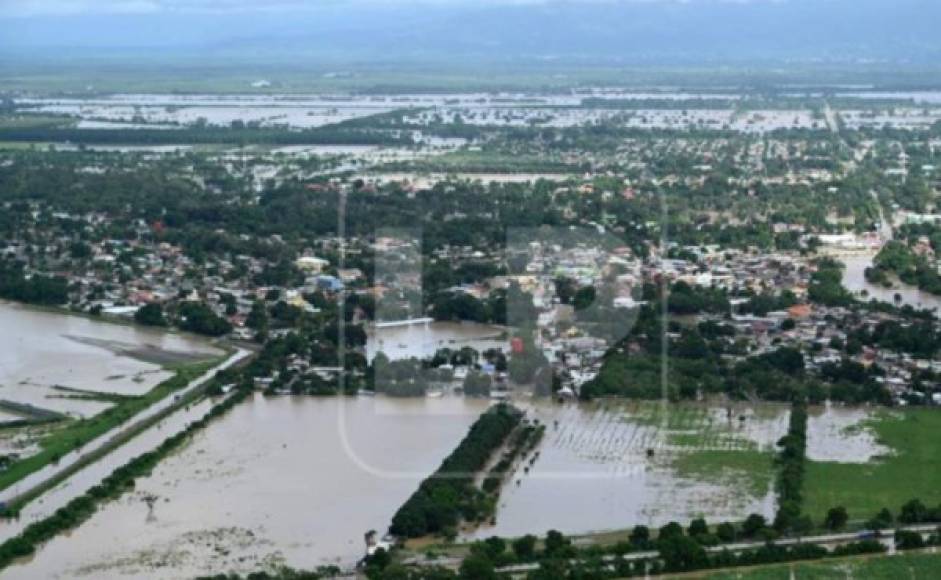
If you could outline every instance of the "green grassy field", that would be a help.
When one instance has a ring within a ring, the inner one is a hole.
[[[677,456],[672,463],[678,474],[685,478],[734,487],[757,497],[762,497],[770,490],[774,475],[774,454],[765,452],[737,450],[733,451],[713,450],[703,450]]]
[[[897,514],[901,505],[913,498],[918,498],[928,505],[934,506],[941,502],[941,411],[929,409],[911,409],[898,412],[884,412],[870,423],[880,442],[894,450],[893,455],[863,464],[847,464],[808,462],[804,486],[804,511],[816,520],[821,519],[829,508],[842,505],[849,511],[851,519],[866,520],[885,507]]]
[[[851,579],[880,580],[927,580],[941,577],[941,553],[917,553],[892,556],[882,556],[839,559],[822,562],[786,564],[755,568],[739,571],[718,572],[708,573],[698,577],[713,580],[841,580]]]

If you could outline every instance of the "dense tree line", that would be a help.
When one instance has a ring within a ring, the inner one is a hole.
[[[800,401],[792,403],[787,434],[778,441],[779,451],[776,460],[778,471],[776,482],[776,489],[778,496],[778,507],[774,523],[774,528],[780,532],[807,532],[814,526],[809,518],[801,513],[806,456],[808,415],[806,405]]]
[[[404,537],[416,537],[453,530],[461,520],[476,521],[490,514],[493,506],[488,506],[488,497],[474,485],[474,476],[480,471],[496,449],[500,447],[520,422],[523,413],[506,404],[499,404],[481,415],[458,446],[443,462],[436,472],[422,482],[417,490],[393,516],[389,533]]]
[[[0,141],[13,141],[67,143],[95,145],[111,144],[124,145],[132,144],[151,145],[207,144],[329,145],[392,145],[413,144],[411,137],[378,130],[353,130],[331,127],[321,127],[309,129],[301,129],[206,126],[175,129],[99,129],[60,127],[46,127],[0,128]]]

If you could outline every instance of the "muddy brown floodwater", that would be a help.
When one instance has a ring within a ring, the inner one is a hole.
[[[941,310],[941,297],[920,290],[914,286],[898,282],[893,288],[888,288],[868,282],[865,278],[865,270],[872,265],[872,255],[841,256],[839,260],[844,263],[843,285],[861,300],[867,301],[874,298],[894,305],[897,294],[901,304],[906,304],[918,309],[930,309]]]
[[[131,395],[143,394],[173,374],[159,365],[167,362],[192,360],[193,352],[208,358],[220,356],[223,352],[197,338],[127,325],[111,324],[82,317],[31,309],[0,301],[0,328],[7,330],[0,334],[0,399],[84,417],[98,413],[109,405],[105,402],[62,397],[67,393],[55,387]]]
[[[384,533],[394,512],[459,442],[471,424],[490,403],[453,397],[412,399],[376,397],[335,398],[265,397],[258,394],[200,433],[184,449],[162,462],[150,477],[140,479],[134,492],[102,508],[87,522],[67,536],[59,536],[41,548],[33,558],[7,570],[10,578],[177,578],[234,571],[246,572],[277,563],[308,569],[324,563],[353,564],[364,552],[363,534],[371,528]]]

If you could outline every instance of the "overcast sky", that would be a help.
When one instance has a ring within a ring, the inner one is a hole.
[[[700,3],[747,4],[757,2],[784,2],[788,0],[0,0],[0,16],[17,17],[93,14],[141,14],[165,12],[215,12],[248,11],[285,12],[301,10],[314,10],[331,6],[377,4],[387,6],[431,4],[443,5],[470,4],[542,4],[554,2],[629,3]]]

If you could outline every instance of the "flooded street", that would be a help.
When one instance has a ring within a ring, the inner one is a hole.
[[[161,365],[222,355],[222,351],[197,338],[136,327],[95,321],[82,317],[30,309],[0,301],[0,328],[19,330],[0,335],[0,399],[83,417],[98,413],[109,406],[107,402],[64,398],[69,393],[61,388],[126,395],[141,395],[173,374]]]
[[[489,402],[446,397],[437,399],[392,399],[381,397],[335,398],[268,398],[258,395],[200,433],[183,450],[162,462],[150,477],[138,480],[135,491],[102,508],[94,517],[68,536],[59,536],[38,551],[36,557],[7,571],[11,578],[178,578],[202,574],[254,570],[263,565],[282,563],[308,569],[328,562],[351,564],[364,553],[363,534],[371,528],[384,532],[395,510],[456,445]]]

